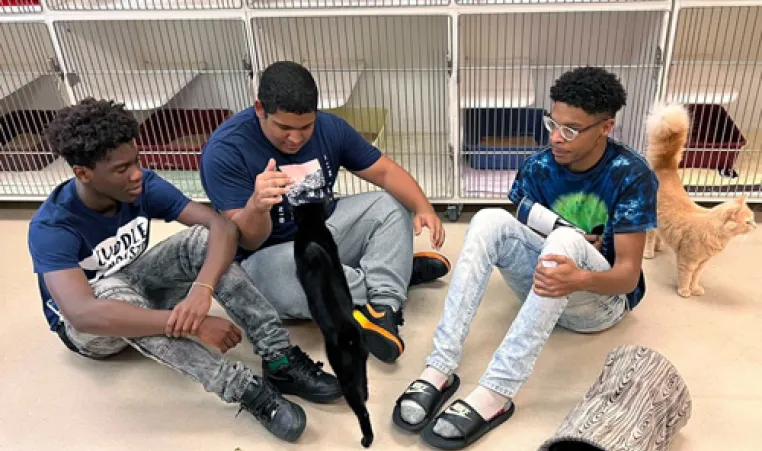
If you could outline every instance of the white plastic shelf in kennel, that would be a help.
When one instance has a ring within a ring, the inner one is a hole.
[[[753,200],[760,201],[762,193],[762,6],[693,7],[688,3],[680,6],[664,98],[687,105],[691,113],[692,127],[681,170],[684,182],[689,192],[700,198],[723,198],[748,193]]]
[[[656,98],[661,65],[659,59],[661,54],[659,38],[666,28],[666,12],[658,11],[578,11],[525,14],[464,15],[459,18],[459,67],[458,112],[460,120],[460,188],[464,199],[505,199],[517,172],[527,157],[541,150],[549,144],[549,134],[543,124],[543,116],[551,112],[550,87],[560,75],[575,67],[587,65],[602,66],[619,76],[627,92],[627,106],[619,113],[613,136],[640,151],[644,150],[643,118]]]
[[[256,46],[261,56],[260,66],[265,67],[275,61],[285,59],[299,61],[311,70],[319,87],[319,108],[341,116],[390,158],[402,165],[418,180],[427,196],[433,200],[453,197],[453,163],[448,151],[447,101],[448,97],[448,65],[450,26],[448,16],[354,16],[318,18],[272,18],[254,19],[253,26]],[[371,185],[342,169],[336,189],[337,193],[344,195],[376,189]]]

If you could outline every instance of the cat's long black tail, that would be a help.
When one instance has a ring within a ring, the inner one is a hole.
[[[360,387],[355,386],[344,392],[344,396],[347,402],[347,403],[354,412],[358,420],[363,436],[361,442],[362,446],[366,448],[370,447],[374,439],[374,434],[373,432],[369,413],[365,405],[363,393]]]

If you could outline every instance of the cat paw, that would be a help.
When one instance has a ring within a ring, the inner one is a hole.
[[[699,296],[703,296],[705,293],[705,289],[702,287],[698,286],[696,287],[692,287],[690,291],[692,295]]]
[[[655,256],[655,252],[653,251],[646,250],[643,255],[645,259],[653,259]]]
[[[692,293],[691,290],[687,289],[678,289],[677,292],[681,297],[686,298],[691,297]]]

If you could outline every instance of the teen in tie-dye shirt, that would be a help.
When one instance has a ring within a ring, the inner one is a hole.
[[[614,234],[643,232],[656,226],[656,202],[657,180],[644,158],[625,145],[609,139],[602,158],[590,170],[575,172],[556,161],[551,148],[531,157],[520,170],[510,191],[509,198],[516,206],[525,197],[550,209],[588,234],[601,237],[600,251],[611,266],[616,260]],[[645,293],[645,282],[641,271],[637,287],[627,294],[630,308],[636,307]]]
[[[627,147],[608,138],[618,112],[626,103],[626,94],[618,78],[604,70],[590,67],[570,71],[559,78],[551,89],[552,109],[543,122],[550,133],[551,147],[529,158],[520,171],[509,195],[516,205],[527,199],[556,213],[575,227],[544,228],[538,225],[536,209],[529,216],[522,208],[516,216],[501,208],[482,209],[472,219],[453,275],[443,311],[423,373],[399,398],[392,418],[399,427],[412,431],[423,430],[422,437],[431,446],[447,449],[469,445],[509,418],[515,409],[512,400],[528,378],[541,351],[556,325],[577,332],[599,332],[614,326],[642,299],[645,289],[641,266],[647,230],[656,227],[656,201],[657,181],[644,159]],[[523,305],[495,353],[477,388],[462,400],[457,400],[437,416],[439,407],[457,390],[459,381],[456,372],[462,357],[463,345],[492,274],[496,267]],[[547,237],[536,232],[526,224],[547,232]]]

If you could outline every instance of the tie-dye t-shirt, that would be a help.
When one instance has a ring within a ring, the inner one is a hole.
[[[614,234],[641,232],[655,228],[657,224],[656,208],[658,181],[645,159],[630,148],[610,139],[604,155],[594,167],[584,172],[574,172],[556,163],[550,148],[530,157],[519,171],[508,198],[516,205],[526,197],[551,209],[563,218],[590,234],[603,235],[601,252],[613,267],[615,261]],[[637,288],[628,297],[630,308],[634,308],[641,300],[645,292],[645,282],[642,271]]]

